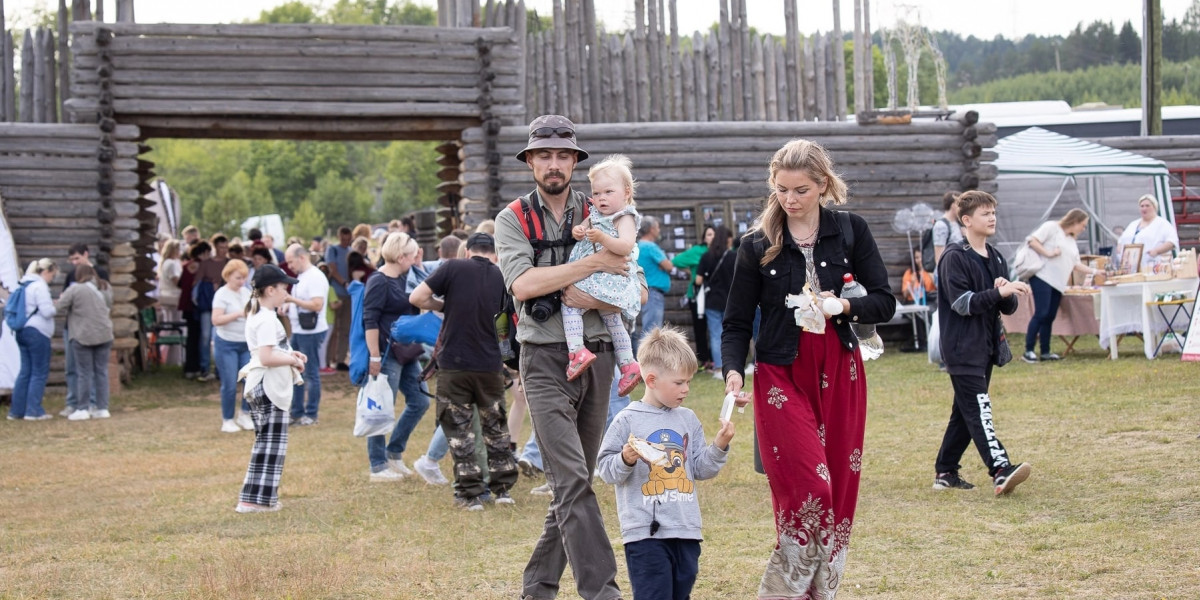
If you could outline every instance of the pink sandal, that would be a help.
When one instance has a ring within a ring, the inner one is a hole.
[[[596,360],[596,356],[590,351],[585,348],[581,348],[580,350],[570,353],[570,361],[566,369],[567,381],[573,381],[589,368],[592,363]]]
[[[642,380],[640,366],[635,360],[620,367],[621,376],[618,386],[618,396],[627,396]]]

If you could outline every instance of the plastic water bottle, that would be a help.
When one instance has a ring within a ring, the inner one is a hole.
[[[864,360],[871,360],[877,358],[882,354],[884,349],[882,341],[876,330],[876,326],[872,324],[857,324],[852,321],[850,326],[860,343],[861,354]],[[841,297],[847,299],[852,298],[865,297],[867,293],[864,287],[855,280],[853,274],[847,273],[843,277],[844,284],[842,290]]]

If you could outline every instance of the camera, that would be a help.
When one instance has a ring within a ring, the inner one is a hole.
[[[560,310],[561,304],[561,292],[556,292],[533,299],[527,307],[527,311],[531,318],[540,323],[544,323]]]

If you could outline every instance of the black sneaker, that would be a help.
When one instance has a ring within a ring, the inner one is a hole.
[[[1026,362],[1032,364],[1036,364],[1038,361],[1038,357],[1033,351],[1027,351],[1022,354],[1022,359]]]
[[[1061,360],[1061,356],[1055,353],[1045,353],[1040,355],[1040,360],[1045,361],[1057,361]]]
[[[1018,485],[1027,479],[1031,473],[1031,465],[1024,463],[1014,464],[1000,469],[993,478],[994,488],[994,492],[996,496],[1004,495],[1010,493]]]
[[[472,498],[468,498],[454,497],[454,505],[458,508],[468,511],[483,511],[484,507],[483,500],[477,496]]]
[[[965,490],[974,489],[974,485],[960,478],[957,471],[952,472],[938,473],[935,479],[933,486],[933,490],[939,490],[961,489]]]

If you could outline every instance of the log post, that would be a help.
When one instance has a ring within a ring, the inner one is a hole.
[[[866,109],[864,94],[865,86],[862,50],[863,46],[862,37],[862,0],[854,0],[853,68],[854,102],[854,114],[862,114]]]
[[[778,97],[775,56],[776,44],[774,37],[767,33],[762,39],[764,77],[763,86],[765,121],[779,121],[778,106]]]
[[[695,82],[694,53],[688,52],[681,57],[681,75],[680,80],[681,87],[679,99],[681,112],[679,116],[683,121],[696,121],[696,93]]]
[[[562,0],[553,0],[553,19],[555,74],[557,93],[556,110],[561,114],[569,113],[567,72],[568,68],[566,46],[566,28]]]
[[[708,121],[717,121],[722,119],[720,100],[720,87],[722,77],[720,71],[721,62],[717,39],[720,35],[710,33],[707,37],[705,46],[708,82]]]
[[[826,82],[828,69],[826,60],[828,40],[826,35],[818,33],[814,35],[814,68],[816,108],[815,118],[824,121],[829,120],[829,107],[827,101],[828,94]]]
[[[53,30],[46,28],[45,33],[44,48],[43,53],[44,59],[43,87],[45,91],[43,108],[44,122],[51,123],[59,122],[57,90],[56,81],[58,75],[55,56],[56,46]]]
[[[798,33],[796,5],[796,0],[784,0],[786,37],[785,56],[785,66],[787,93],[783,95],[787,102],[787,115],[785,120],[801,120],[805,118],[799,103],[801,97],[800,90],[797,60],[797,50],[801,42]]]
[[[67,8],[66,0],[59,0],[57,20],[58,34],[57,46],[58,58],[57,71],[59,97],[58,101],[59,119],[62,123],[67,120],[67,115],[65,104],[70,95],[70,63],[68,21],[69,16]],[[129,21],[132,22],[132,0],[128,0],[130,15]],[[122,9],[118,8],[119,15]]]
[[[32,52],[33,60],[33,92],[32,121],[38,123],[44,123],[48,122],[46,109],[47,105],[46,72],[47,62],[45,52],[46,47],[45,40],[45,29],[39,27],[34,31]]]
[[[685,101],[690,103],[691,99],[684,101],[684,84],[689,81],[689,76],[683,66],[679,45],[678,18],[676,0],[669,0],[670,38],[669,42],[670,62],[670,84],[672,101],[671,105],[670,118],[677,120],[692,120],[684,116]]]
[[[639,110],[640,96],[638,90],[637,63],[637,49],[635,41],[635,34],[627,33],[623,36],[622,53],[624,84],[624,100],[626,117],[622,122],[637,122],[639,118]]]
[[[602,85],[600,54],[602,44],[599,40],[595,9],[595,0],[584,0],[585,33],[588,45],[587,60],[588,80],[590,84],[588,89],[590,104],[590,119],[594,122],[605,120],[606,106],[603,95],[612,87]]]
[[[740,0],[730,0],[730,9],[728,35],[729,40],[728,45],[731,80],[730,100],[733,108],[733,119],[739,121],[746,120],[747,111],[744,100],[744,82],[745,72],[742,68],[743,54],[740,15]]]
[[[646,11],[646,0],[635,0],[635,11],[636,25],[634,35],[634,41],[636,49],[636,57],[635,55],[638,107],[637,121],[642,122],[650,120],[651,104],[649,80],[649,67],[650,57],[647,45],[647,26],[645,21]]]
[[[521,70],[518,75],[519,81],[518,96],[527,103],[531,97],[529,93],[533,88],[529,80],[533,70],[533,66],[536,59],[534,49],[529,40],[525,5],[524,0],[518,0],[514,4],[512,9],[514,31],[520,48],[526,59],[521,65]],[[532,119],[525,119],[526,123]]]
[[[753,63],[755,43],[750,33],[750,28],[747,15],[747,0],[738,0],[738,18],[740,23],[741,47],[742,60],[740,68],[744,74],[742,93],[743,97],[744,113],[747,119],[755,118],[758,120],[762,120],[761,112],[755,117],[756,107],[754,94],[756,89],[756,85],[753,75]]]
[[[718,36],[718,40],[720,63],[720,83],[719,96],[720,120],[729,121],[735,119],[735,105],[732,97],[733,77],[733,68],[731,42],[731,27],[729,11],[729,0],[719,0],[720,10],[720,20]]]
[[[661,82],[659,76],[662,72],[661,39],[661,33],[659,27],[658,0],[647,0],[648,33],[646,42],[648,50],[648,71],[655,76],[647,78],[647,86],[650,112],[649,117],[651,121],[658,122],[663,121]]]
[[[873,48],[873,37],[870,22],[870,0],[863,0],[864,55],[864,100],[867,110],[874,110],[875,105],[874,92],[874,71]]]
[[[36,85],[34,81],[35,69],[35,59],[33,49],[33,41],[34,35],[32,31],[27,29],[23,37],[21,53],[21,76],[19,120],[26,123],[36,122],[34,95]]]
[[[752,73],[751,86],[752,90],[751,103],[753,107],[752,118],[761,121],[766,120],[765,89],[765,74],[763,41],[761,37],[756,36],[751,38],[752,56]]]
[[[706,57],[706,38],[698,32],[693,32],[693,41],[691,54],[695,81],[694,88],[695,94],[694,121],[708,121],[708,63]]]
[[[608,55],[610,63],[612,85],[609,100],[612,122],[627,122],[627,104],[625,82],[625,59],[620,36],[616,34],[606,35],[605,45],[608,49]]]
[[[844,37],[841,25],[839,0],[833,0],[833,35],[836,41],[834,53],[835,89],[836,114],[838,120],[845,120],[847,103],[844,55]]]
[[[93,21],[90,0],[72,0],[72,21]]]
[[[16,79],[14,66],[15,56],[14,40],[11,31],[3,31],[2,50],[4,62],[3,70],[4,84],[4,95],[3,99],[5,120],[10,123],[18,120],[16,97]]]
[[[131,23],[135,22],[134,0],[116,0],[116,22]]]
[[[579,4],[578,0],[565,0],[566,36],[566,68],[568,118],[575,122],[582,122],[585,117],[583,101],[581,61],[580,50],[580,25]]]

